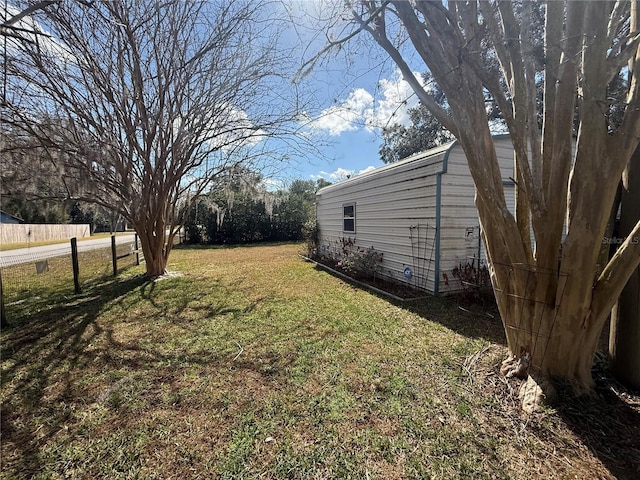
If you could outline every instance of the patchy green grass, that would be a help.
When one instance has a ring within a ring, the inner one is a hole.
[[[86,284],[80,296],[40,293],[37,307],[16,310],[11,320],[13,327],[2,332],[2,478],[158,478],[386,479],[403,478],[625,478],[637,466],[638,408],[611,398],[587,404],[605,420],[599,431],[618,420],[619,429],[604,440],[580,426],[579,413],[553,408],[527,418],[517,408],[517,383],[498,378],[494,369],[505,353],[500,323],[481,313],[473,314],[460,310],[451,298],[399,304],[356,288],[299,259],[300,244],[230,248],[177,248],[171,255],[171,275],[154,282],[145,281],[138,266],[115,279]]]

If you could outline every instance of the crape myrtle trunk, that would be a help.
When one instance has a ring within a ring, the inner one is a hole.
[[[154,278],[164,275],[166,272],[167,262],[172,248],[175,235],[172,231],[167,229],[171,227],[165,223],[161,222],[154,223],[136,222],[134,227],[139,237],[140,244],[144,255],[147,277]]]

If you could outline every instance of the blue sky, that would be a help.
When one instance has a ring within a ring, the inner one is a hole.
[[[299,172],[301,178],[314,180],[321,177],[329,181],[334,182],[375,167],[383,166],[378,153],[382,143],[381,126],[396,122],[408,125],[407,106],[415,106],[417,101],[408,86],[395,71],[390,72],[389,78],[380,76],[380,72],[371,71],[354,82],[346,81],[342,84],[336,84],[339,95],[326,95],[325,108],[310,118],[309,130],[327,143],[322,146],[319,158],[314,157],[294,159],[293,170]]]
[[[407,109],[417,105],[417,99],[407,83],[403,81],[395,65],[367,34],[363,33],[356,37],[339,52],[333,52],[324,57],[305,78],[305,87],[313,89],[316,104],[314,111],[307,114],[307,130],[312,139],[317,139],[316,145],[322,144],[318,153],[292,158],[285,171],[278,175],[285,183],[297,178],[314,180],[321,178],[334,182],[383,165],[378,153],[382,142],[381,127],[395,123],[409,124]],[[290,41],[298,43],[301,62],[308,60],[325,45],[324,31],[318,27],[323,21],[331,23],[335,31],[337,23],[328,20],[337,13],[328,9],[336,7],[337,2],[321,0],[291,0],[290,4],[297,24],[295,35],[291,35]]]

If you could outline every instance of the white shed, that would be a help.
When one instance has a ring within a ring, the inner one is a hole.
[[[480,240],[478,214],[474,204],[475,189],[462,148],[456,141],[435,149],[417,154],[396,163],[390,164],[319,190],[316,195],[317,223],[319,231],[318,253],[322,256],[340,260],[345,243],[352,247],[366,249],[372,247],[383,256],[377,271],[378,276],[438,295],[459,290],[463,287],[452,273],[455,267],[473,262],[477,268],[479,257],[484,264],[484,250]],[[494,140],[501,169],[506,199],[511,208],[514,204],[513,148],[509,136],[496,136]]]

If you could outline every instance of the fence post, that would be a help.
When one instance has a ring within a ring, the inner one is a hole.
[[[115,235],[111,235],[111,248],[112,256],[113,276],[117,276],[117,257],[116,244],[116,240]]]
[[[0,328],[4,328],[8,326],[8,322],[5,309],[3,290],[2,281],[2,271],[0,268],[0,324]]]
[[[81,292],[79,278],[79,266],[77,244],[77,237],[73,237],[71,240],[71,247],[72,265],[74,281],[74,290],[75,294],[79,294]]]
[[[140,265],[139,252],[138,236],[136,232],[134,235],[135,259],[136,259],[136,265]]]

